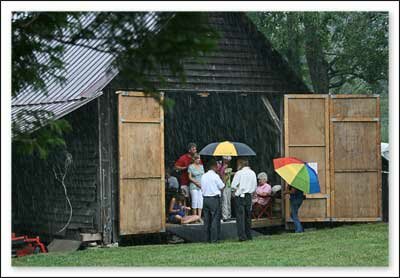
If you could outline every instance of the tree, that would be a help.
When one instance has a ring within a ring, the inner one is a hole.
[[[330,93],[337,94],[342,93],[367,94],[376,93],[381,95],[382,139],[386,142],[388,138],[387,129],[388,110],[386,105],[388,94],[387,88],[388,80],[388,12],[264,12],[249,14],[259,29],[271,42],[274,47],[286,58],[293,69],[306,83],[315,93]]]
[[[92,13],[74,12],[15,12],[12,17],[12,96],[17,97],[25,88],[30,87],[39,93],[47,94],[46,79],[53,79],[60,83],[65,83],[63,55],[66,45],[78,45],[83,47],[92,48],[87,42],[91,40],[98,40],[102,42],[93,49],[97,51],[111,54],[114,58],[112,68],[118,69],[120,76],[132,79],[146,92],[159,99],[159,95],[155,93],[154,81],[149,79],[148,74],[152,73],[159,82],[164,83],[162,70],[167,69],[184,81],[183,60],[188,57],[200,57],[205,53],[213,50],[217,43],[218,35],[209,25],[205,13],[154,13],[132,12],[123,13],[103,12]],[[32,153],[36,151],[44,158],[51,147],[65,145],[63,134],[72,128],[66,120],[49,121],[52,115],[47,111],[22,111],[17,116],[23,118],[30,115],[30,120],[20,126],[13,124],[13,144],[24,153]]]

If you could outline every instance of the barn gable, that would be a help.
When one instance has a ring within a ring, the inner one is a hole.
[[[206,92],[259,93],[284,93],[307,92],[308,88],[304,84],[300,78],[294,74],[290,67],[281,56],[272,46],[267,40],[264,35],[259,32],[247,16],[243,13],[209,13],[209,18],[210,22],[221,35],[217,49],[211,53],[203,57],[204,61],[200,64],[194,59],[188,59],[184,65],[186,76],[186,83],[181,85],[177,79],[167,75],[168,80],[168,84],[164,91],[176,91],[183,90]]]

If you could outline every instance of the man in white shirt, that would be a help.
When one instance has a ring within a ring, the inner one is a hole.
[[[220,230],[221,206],[220,202],[221,192],[225,185],[217,173],[217,164],[215,160],[210,160],[207,166],[209,170],[204,174],[202,176],[200,181],[203,198],[203,208],[204,222],[207,242],[217,242],[220,236]]]
[[[237,166],[238,170],[234,176],[231,186],[235,191],[236,216],[237,220],[237,230],[239,241],[252,240],[251,229],[251,205],[252,193],[256,190],[257,186],[257,180],[256,175],[254,171],[250,169],[248,160],[244,158],[239,158],[237,161]]]

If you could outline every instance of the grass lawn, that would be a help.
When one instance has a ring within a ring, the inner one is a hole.
[[[128,247],[90,249],[68,253],[52,253],[35,255],[12,259],[12,266],[388,266],[389,257],[388,244],[388,225],[384,223],[366,224],[347,225],[335,228],[329,228],[309,231],[303,234],[285,233],[269,236],[256,237],[253,241],[239,242],[230,240],[215,244],[197,243],[158,245],[132,246]]]

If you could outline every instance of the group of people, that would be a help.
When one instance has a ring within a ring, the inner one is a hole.
[[[256,204],[264,206],[271,201],[272,192],[271,187],[268,183],[268,177],[265,172],[261,172],[256,176],[255,172],[250,168],[248,159],[241,157],[237,159],[237,172],[233,172],[233,169],[229,165],[231,160],[231,156],[223,156],[221,162],[214,159],[209,160],[205,171],[200,155],[197,152],[197,147],[195,143],[188,144],[188,152],[183,155],[175,162],[174,169],[181,172],[179,183],[174,176],[168,174],[167,179],[169,186],[177,189],[177,195],[171,198],[168,211],[168,218],[169,222],[182,224],[195,223],[204,223],[207,242],[216,242],[220,239],[221,223],[222,222],[231,220],[231,199],[233,195],[239,241],[252,240],[251,227],[251,216],[252,208]],[[296,227],[296,231],[302,231],[301,223],[298,221],[296,207],[292,207],[292,211],[297,215],[292,216]],[[301,193],[295,191],[293,187],[290,191],[284,193],[291,193],[291,200]],[[301,203],[295,201],[298,207]],[[190,207],[187,206],[190,199]]]

